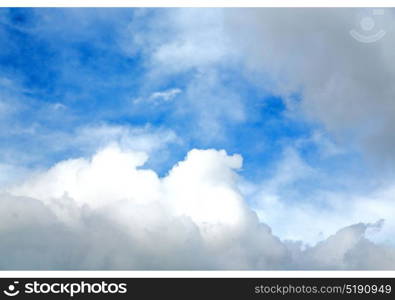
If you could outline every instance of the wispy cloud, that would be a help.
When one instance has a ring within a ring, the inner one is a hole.
[[[138,104],[142,102],[147,102],[151,104],[159,104],[163,102],[167,102],[173,100],[178,94],[182,93],[182,90],[177,88],[173,88],[168,90],[160,91],[152,93],[148,98],[144,98],[138,97],[140,98],[133,99],[133,103]]]

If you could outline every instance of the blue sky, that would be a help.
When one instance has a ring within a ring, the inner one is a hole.
[[[245,161],[243,172],[248,176],[263,176],[267,167],[280,158],[281,152],[295,140],[309,137],[318,126],[311,122],[287,117],[285,104],[280,96],[273,95],[249,81],[239,69],[239,65],[225,65],[219,62],[216,68],[216,81],[203,97],[213,98],[212,103],[215,109],[221,109],[222,102],[215,108],[216,97],[225,99],[234,97],[246,116],[240,119],[221,115],[220,111],[213,116],[221,125],[220,133],[214,136],[196,134],[199,127],[196,115],[212,108],[191,106],[184,91],[178,94],[174,100],[155,104],[148,102],[133,103],[133,99],[148,97],[153,93],[173,89],[185,90],[193,81],[198,71],[196,67],[166,75],[153,84],[147,83],[147,75],[150,71],[143,54],[137,51],[132,55],[121,50],[119,40],[126,23],[133,22],[135,13],[132,9],[113,9],[107,14],[108,10],[84,9],[73,11],[58,9],[2,9],[2,26],[1,42],[4,46],[0,58],[2,76],[6,81],[2,89],[14,99],[10,106],[22,107],[9,117],[16,127],[36,128],[38,134],[46,135],[50,133],[71,133],[80,126],[97,124],[122,125],[137,127],[147,126],[173,129],[183,142],[182,145],[172,145],[172,155],[163,166],[156,166],[161,173],[165,172],[191,148],[208,148],[225,149],[231,153],[241,153]],[[2,135],[8,149],[22,149],[26,147],[41,150],[34,134],[10,133],[6,130]],[[59,149],[29,162],[35,165],[47,166],[66,158],[79,150],[70,145],[69,149]],[[308,144],[300,152],[303,157],[314,160],[314,144]],[[143,23],[141,31],[148,30]],[[148,12],[148,16],[157,12]],[[232,105],[232,99],[227,101]],[[185,107],[179,108],[185,102]]]
[[[60,141],[63,135],[75,135],[79,128],[87,126],[123,126],[136,128],[148,126],[153,129],[170,130],[177,136],[178,140],[167,145],[166,159],[157,159],[154,153],[146,165],[163,175],[191,149],[224,149],[229,153],[237,153],[243,155],[244,163],[241,173],[246,179],[259,182],[271,177],[287,148],[293,148],[305,163],[329,173],[331,177],[338,173],[352,170],[360,162],[355,160],[355,153],[323,157],[316,142],[308,141],[316,130],[332,143],[331,136],[319,123],[309,120],[302,115],[294,116],[290,114],[283,96],[264,88],[266,84],[273,84],[274,79],[264,72],[257,74],[260,78],[252,80],[236,59],[225,61],[220,58],[203,57],[195,63],[170,70],[156,70],[150,61],[152,54],[143,48],[128,41],[142,35],[151,43],[169,43],[177,28],[165,21],[173,12],[167,9],[148,10],[132,9],[16,9],[2,9],[2,44],[6,45],[0,58],[4,93],[13,100],[8,100],[9,106],[16,109],[5,120],[6,125],[2,134],[3,161],[14,165],[35,168],[46,168],[59,161],[93,153],[85,150],[84,145],[69,143],[65,145]],[[321,182],[317,179],[305,178],[299,183],[301,189],[314,189],[321,185],[342,185],[335,182]],[[150,100],[153,94],[168,91],[174,89],[181,91],[168,101],[159,98]],[[297,106],[300,101],[300,92],[296,91],[287,98]],[[157,31],[164,31],[163,35],[156,39]],[[17,157],[9,157],[10,153],[22,153]],[[160,29],[156,24],[162,20],[164,24]],[[208,13],[208,21],[215,13]],[[25,153],[28,148],[33,154]],[[147,44],[146,48],[156,47]]]
[[[155,70],[149,60],[152,54],[132,43],[126,51],[124,44],[136,36],[145,35],[147,39],[158,31],[164,31],[163,40],[170,39],[175,29],[171,25],[155,28],[156,20],[172,14],[171,10],[109,9],[16,9],[2,9],[2,42],[4,46],[0,58],[3,82],[3,90],[13,111],[5,120],[6,125],[2,134],[3,161],[8,164],[7,153],[24,153],[22,163],[16,158],[11,158],[11,164],[35,167],[48,167],[58,161],[91,153],[84,152],[80,145],[62,145],[55,139],[61,139],[64,134],[73,135],[78,128],[105,124],[111,126],[150,127],[173,131],[179,140],[168,145],[169,153],[166,159],[156,163],[154,154],[147,165],[163,175],[192,148],[215,148],[242,155],[244,160],[242,174],[248,179],[258,182],[272,175],[273,170],[287,148],[294,147],[303,161],[332,174],[358,166],[355,153],[323,157],[319,152],[319,145],[313,141],[302,143],[300,141],[309,139],[315,131],[320,132],[333,143],[330,133],[326,132],[321,124],[307,119],[301,115],[295,117],[290,114],[283,97],[263,87],[267,84],[272,84],[274,79],[264,73],[256,80],[251,80],[236,59],[230,63],[203,58],[199,63],[166,72]],[[151,95],[173,89],[181,91],[168,101],[161,99],[150,100]],[[298,91],[287,97],[297,106],[301,96]],[[26,147],[32,151],[32,156],[26,155]],[[125,28],[134,28],[125,34]],[[257,80],[267,83],[257,85]],[[151,75],[160,71],[163,75]]]
[[[127,173],[117,161],[136,161],[134,168],[156,174],[164,183],[147,185],[148,190],[170,190],[163,195],[183,207],[176,199],[184,196],[183,184],[194,190],[195,185],[174,174],[185,172],[203,185],[196,192],[206,191],[206,181],[213,180],[212,186],[225,184],[232,199],[242,198],[247,207],[282,240],[300,241],[307,245],[333,243],[326,239],[340,230],[359,232],[355,224],[365,224],[359,238],[363,239],[368,228],[382,227],[380,234],[370,236],[372,241],[392,245],[395,224],[387,219],[393,210],[391,199],[394,176],[392,142],[393,106],[390,101],[393,91],[391,79],[395,77],[391,53],[393,38],[389,29],[394,19],[392,10],[385,11],[387,18],[380,24],[389,31],[386,38],[373,44],[358,43],[347,32],[358,25],[360,16],[371,14],[365,9],[339,9],[330,11],[305,9],[295,15],[292,10],[236,9],[28,8],[0,8],[0,189],[9,195],[38,199],[52,209],[52,200],[46,200],[42,190],[54,199],[71,199],[77,203],[85,203],[82,195],[91,195],[89,191],[68,187],[77,164],[83,170],[87,159],[95,171],[95,162],[113,158],[114,186],[122,183]],[[210,214],[202,215],[197,204],[196,213],[184,212],[196,224],[212,221]],[[135,194],[123,186],[123,199],[152,199],[158,195]],[[225,219],[227,206],[218,205],[218,219]],[[128,151],[143,151],[149,158],[145,160],[135,153],[126,159]],[[211,199],[220,192],[213,188],[205,197]],[[102,178],[86,169],[93,182]],[[121,149],[119,153],[105,149],[114,144]],[[59,214],[55,205],[53,211],[60,220],[69,218]],[[46,181],[47,176],[55,178],[57,187]],[[342,261],[336,268],[353,268]],[[207,163],[206,170],[200,170],[199,161]],[[93,204],[86,200],[87,204],[99,210],[101,204]],[[116,206],[118,199],[108,183]],[[239,203],[230,201],[229,211]],[[318,268],[328,267],[325,261]],[[308,229],[314,221],[315,230]]]

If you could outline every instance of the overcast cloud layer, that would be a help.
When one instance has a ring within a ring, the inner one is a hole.
[[[394,166],[395,74],[395,10],[347,9],[268,9],[72,9],[0,10],[0,41],[9,47],[0,48],[0,265],[0,269],[213,269],[310,270],[314,269],[367,270],[395,270],[395,170]],[[358,41],[349,34],[352,29],[372,37],[382,28],[386,35],[371,43]],[[373,16],[376,23],[371,29],[361,28],[361,19]]]

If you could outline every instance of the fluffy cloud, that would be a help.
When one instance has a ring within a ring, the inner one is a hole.
[[[20,184],[3,191],[0,197],[0,234],[2,242],[0,248],[0,265],[2,269],[306,269],[323,268],[356,269],[394,268],[394,249],[374,243],[365,238],[366,229],[381,225],[359,224],[342,229],[333,236],[313,247],[303,248],[301,244],[281,240],[273,234],[268,226],[258,221],[256,214],[250,209],[238,188],[239,177],[236,171],[242,167],[242,158],[238,155],[228,155],[224,150],[191,150],[184,160],[175,165],[165,177],[160,177],[153,171],[143,167],[149,156],[143,152],[125,151],[114,145],[103,149],[89,159],[81,158],[64,161]]]

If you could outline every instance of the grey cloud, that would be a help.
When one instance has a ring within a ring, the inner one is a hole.
[[[394,9],[384,9],[384,15],[374,15],[374,9],[346,8],[267,8],[239,9],[168,9],[160,11],[161,15],[156,12],[139,11],[125,32],[121,45],[131,53],[142,52],[146,58],[150,88],[170,75],[193,71],[203,74],[203,78],[191,81],[185,90],[186,102],[182,102],[181,112],[186,105],[198,112],[196,120],[199,126],[209,132],[217,132],[216,137],[223,135],[216,110],[224,112],[224,119],[237,122],[246,118],[243,114],[244,104],[231,87],[225,87],[220,78],[210,81],[206,79],[217,75],[217,71],[225,67],[241,70],[241,74],[267,91],[281,96],[287,101],[290,115],[321,123],[340,141],[351,148],[355,145],[378,161],[394,160],[391,150],[394,145],[393,131],[395,115],[394,95],[395,68],[393,56],[395,41]],[[373,43],[361,43],[349,35],[352,29],[369,36],[383,29],[386,33],[383,38]],[[372,30],[364,31],[360,24],[364,17],[372,17],[376,23]],[[198,103],[214,108],[204,114]],[[196,89],[204,93],[204,101],[195,93]],[[301,96],[301,102],[292,100],[296,95]],[[141,33],[132,35],[138,29]],[[241,115],[233,115],[238,110]],[[218,91],[225,95],[218,96]]]
[[[366,231],[373,228],[381,226],[381,222],[372,224],[359,223],[343,228],[327,239],[318,243],[313,247],[309,247],[303,251],[297,253],[294,259],[297,268],[306,269],[329,269],[334,270],[338,269],[355,270],[392,270],[395,266],[395,249],[389,246],[383,245],[378,245],[369,240],[365,237]]]
[[[53,212],[40,201],[30,198],[12,196],[3,194],[0,198],[1,211],[0,250],[0,268],[4,270],[22,269],[27,270],[99,270],[114,269],[137,270],[165,269],[172,270],[221,270],[225,269],[241,270],[245,269],[256,270],[284,270],[299,269],[306,270],[323,269],[368,270],[378,269],[382,270],[395,268],[395,250],[388,246],[375,244],[363,236],[371,224],[356,224],[342,229],[332,236],[316,245],[303,250],[302,243],[282,241],[272,234],[268,225],[258,223],[252,214],[251,223],[238,233],[230,228],[210,228],[210,230],[222,230],[220,242],[213,244],[208,243],[202,236],[199,227],[190,219],[183,217],[165,219],[161,226],[136,227],[132,230],[111,220],[104,211],[91,210],[86,207],[81,209],[78,219],[74,216],[74,224],[70,225],[57,218]],[[74,203],[69,199],[57,199],[65,205],[72,207]]]
[[[345,142],[356,142],[377,157],[393,159],[393,153],[388,150],[393,148],[393,131],[395,115],[394,95],[395,67],[393,56],[393,50],[395,42],[395,21],[393,9],[384,9],[384,15],[374,17],[372,9],[310,9],[301,8],[297,9],[257,9],[225,10],[226,27],[236,46],[242,54],[254,80],[263,87],[286,98],[300,92],[302,99],[300,108],[310,119],[321,122],[327,129]],[[353,28],[366,35],[372,35],[381,29],[386,31],[386,35],[375,43],[362,43],[354,39],[349,33]],[[363,17],[373,17],[377,25],[369,32],[363,32],[360,23]]]

